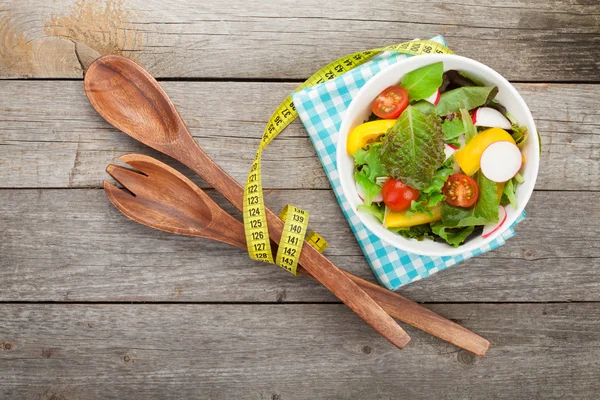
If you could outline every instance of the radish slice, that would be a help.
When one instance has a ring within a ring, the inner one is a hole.
[[[522,166],[522,155],[518,147],[513,143],[506,141],[500,141],[491,144],[485,149],[481,156],[480,162],[481,170],[485,177],[494,182],[506,182],[515,176]]]
[[[357,181],[356,183],[356,187],[358,195],[362,201],[364,201],[366,193],[363,187]],[[373,200],[373,202],[379,202],[383,201],[383,199],[381,191],[377,194]]]
[[[488,107],[480,107],[474,111],[472,117],[472,121],[475,126],[492,127],[502,128],[507,130],[512,128],[512,125],[508,119],[501,113],[495,109]]]
[[[507,214],[506,210],[504,206],[500,206],[499,211],[499,221],[500,222],[491,224],[485,225],[483,229],[482,238],[485,239],[493,234],[501,228],[501,227],[505,222],[507,218]]]
[[[456,151],[457,150],[456,147],[453,146],[448,144],[445,144],[444,153],[445,151],[445,158],[446,160],[452,156]]]
[[[436,105],[439,103],[440,97],[440,91],[439,89],[427,98],[423,99],[426,101],[434,105]]]

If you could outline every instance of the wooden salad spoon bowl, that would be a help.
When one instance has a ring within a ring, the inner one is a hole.
[[[137,170],[135,171],[116,165],[109,165],[106,170],[112,177],[126,188],[130,192],[120,189],[105,181],[104,186],[106,194],[113,205],[129,218],[142,224],[156,229],[173,233],[210,239],[229,244],[245,250],[246,246],[243,224],[221,208],[202,190],[186,177],[174,169],[151,157],[143,155],[132,154],[120,157],[119,159]],[[384,288],[344,271],[345,275],[366,291],[389,315],[469,351],[481,356],[485,355],[490,343],[484,338],[414,302]],[[299,266],[297,271],[302,275],[313,277],[307,270]]]
[[[243,201],[243,189],[240,184],[217,165],[201,148],[193,138],[173,104],[158,83],[148,72],[131,60],[122,56],[108,55],[99,58],[91,64],[84,78],[84,87],[90,103],[102,117],[118,129],[135,139],[177,160],[191,169],[219,192],[238,209],[242,211]],[[299,262],[310,274],[377,331],[398,348],[402,348],[411,340],[406,332],[368,295],[336,266],[313,247],[305,243],[301,252]],[[273,212],[265,208],[271,241],[278,242],[284,226],[283,221]]]

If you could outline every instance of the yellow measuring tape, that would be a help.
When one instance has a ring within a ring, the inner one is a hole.
[[[306,211],[290,205],[285,207],[281,216],[285,222],[275,262],[273,260],[265,211],[260,165],[262,152],[274,138],[286,128],[298,116],[290,95],[277,108],[271,117],[264,131],[261,142],[251,167],[244,190],[243,219],[249,256],[253,259],[271,263],[275,263],[295,275],[300,253],[305,239],[322,253],[327,246],[327,241],[313,231],[305,238],[307,230],[309,215]],[[366,62],[377,54],[386,51],[415,55],[426,54],[453,54],[451,50],[439,43],[429,40],[418,40],[366,51],[358,52],[341,58],[320,69],[297,88],[295,92],[305,88],[322,83],[341,75]]]

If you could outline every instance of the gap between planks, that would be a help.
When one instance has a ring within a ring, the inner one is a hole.
[[[10,301],[0,300],[0,305],[16,305],[20,304],[27,305],[133,305],[232,305],[267,305],[271,306],[284,305],[335,305],[344,304],[340,301],[280,301],[163,301],[83,301],[79,300],[75,301],[30,301],[26,300],[22,301]],[[423,306],[438,305],[494,305],[498,304],[519,305],[569,304],[600,304],[600,301],[581,301],[576,300],[572,301],[440,301],[414,302]]]

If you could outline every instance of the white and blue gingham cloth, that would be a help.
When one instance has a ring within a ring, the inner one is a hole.
[[[384,68],[405,59],[408,55],[386,52],[375,57],[368,62],[330,81],[294,93],[292,97],[300,118],[306,128],[330,182],[339,203],[374,273],[381,284],[391,290],[429,276],[460,262],[503,245],[507,239],[515,235],[514,226],[525,218],[525,211],[516,222],[499,237],[487,245],[473,251],[454,256],[440,257],[431,257],[408,253],[385,243],[368,230],[360,221],[343,194],[336,165],[336,150],[338,133],[343,117],[353,98],[364,84]],[[444,39],[437,35],[433,40],[446,45]]]

